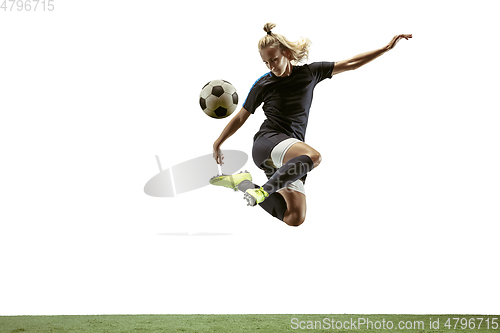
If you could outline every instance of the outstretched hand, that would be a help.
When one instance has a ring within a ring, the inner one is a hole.
[[[214,147],[213,152],[213,156],[217,163],[217,164],[221,165],[224,164],[223,161],[224,157],[221,152],[220,148],[216,147]]]
[[[398,42],[403,38],[407,40],[410,38],[412,38],[412,34],[400,34],[402,35],[398,35],[394,36],[387,46],[387,50],[389,50],[393,49]]]

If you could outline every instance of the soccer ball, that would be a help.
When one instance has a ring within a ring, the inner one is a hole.
[[[200,94],[200,105],[203,111],[209,116],[213,118],[221,119],[226,117],[233,113],[237,106],[238,102],[238,95],[233,85],[225,80],[212,80],[203,87]]]

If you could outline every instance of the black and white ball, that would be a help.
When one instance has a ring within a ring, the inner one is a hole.
[[[233,113],[237,106],[238,102],[238,95],[233,85],[225,80],[212,80],[203,87],[200,94],[200,105],[203,111],[209,116],[213,118],[221,119],[226,117]]]

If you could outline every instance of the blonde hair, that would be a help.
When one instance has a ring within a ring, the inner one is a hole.
[[[292,42],[287,39],[283,36],[279,34],[273,33],[270,31],[277,25],[273,23],[266,23],[263,28],[267,35],[263,37],[259,40],[258,47],[259,51],[265,48],[270,47],[276,48],[283,52],[287,51],[292,64],[296,64],[302,61],[307,60],[311,43],[310,39],[301,37],[298,41]]]

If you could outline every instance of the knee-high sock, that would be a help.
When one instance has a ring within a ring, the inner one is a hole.
[[[291,159],[285,163],[282,167],[277,170],[273,176],[269,179],[267,183],[262,186],[265,191],[270,195],[274,193],[280,189],[285,187],[291,183],[302,177],[314,168],[314,164],[311,158],[307,155],[302,155]]]
[[[286,202],[281,194],[277,192],[275,192],[268,197],[261,203],[258,205],[261,207],[268,213],[282,221],[283,221],[284,215],[287,208]],[[261,187],[247,180],[243,180],[238,186],[238,189],[243,192],[244,192],[248,189],[258,188]]]

